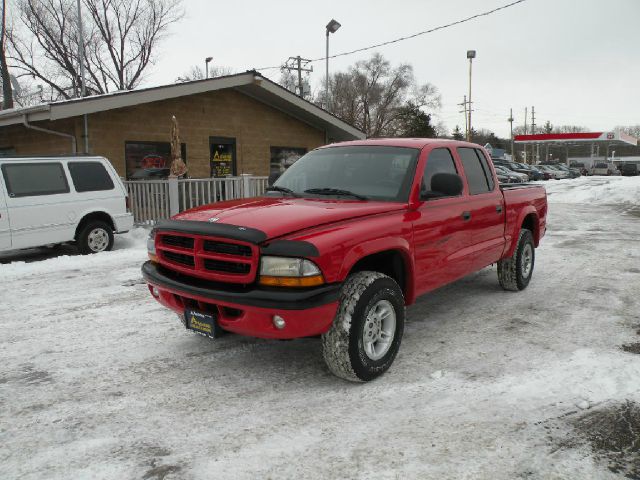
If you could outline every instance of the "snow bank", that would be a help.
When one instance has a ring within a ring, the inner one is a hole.
[[[55,272],[84,270],[85,271],[98,271],[116,262],[127,260],[141,264],[146,258],[146,241],[149,230],[141,227],[136,227],[127,233],[115,235],[114,250],[93,255],[77,255],[74,248],[71,254],[59,255],[54,251],[50,252],[53,257],[38,261],[25,262],[21,258],[28,258],[28,255],[21,256],[16,254],[17,261],[0,265],[0,282],[20,279],[35,275],[42,275]],[[24,252],[33,252],[33,248]]]
[[[575,179],[570,179],[554,181],[548,181],[544,183],[547,191],[549,203],[568,203],[602,205],[612,204],[635,205],[640,205],[640,176],[634,177],[582,177]]]

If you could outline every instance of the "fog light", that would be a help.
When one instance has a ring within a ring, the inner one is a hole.
[[[155,287],[152,287],[152,294],[155,298],[159,298],[160,294],[159,290]]]
[[[276,328],[280,330],[282,330],[285,326],[286,323],[284,319],[278,315],[274,315],[273,318],[273,323]]]

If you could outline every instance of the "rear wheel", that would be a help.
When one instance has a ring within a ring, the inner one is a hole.
[[[531,231],[523,228],[520,232],[517,245],[513,254],[510,258],[499,260],[497,267],[499,282],[503,289],[511,291],[519,291],[525,289],[528,285],[532,276],[535,262],[535,247]]]
[[[326,363],[331,372],[337,376],[352,381],[369,381],[383,374],[394,361],[400,346],[404,328],[405,316],[405,308],[403,294],[397,283],[391,278],[381,273],[368,271],[362,271],[354,274],[347,279],[341,290],[339,307],[332,326],[329,331],[322,336],[323,354]]]
[[[113,231],[107,223],[100,221],[89,221],[80,231],[77,238],[77,244],[78,248],[82,254],[89,254],[112,250],[114,239]]]

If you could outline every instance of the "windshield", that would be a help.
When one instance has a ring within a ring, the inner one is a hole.
[[[274,183],[274,187],[290,190],[294,194],[311,197],[326,196],[345,196],[345,191],[374,200],[400,202],[407,202],[416,166],[419,150],[411,148],[379,146],[346,146],[344,147],[332,147],[313,151],[303,156],[295,163]]]

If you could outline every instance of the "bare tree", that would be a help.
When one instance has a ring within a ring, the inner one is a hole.
[[[145,70],[153,63],[159,42],[166,36],[169,26],[182,18],[181,0],[83,0],[83,19],[85,62],[88,94],[106,93],[115,90],[126,90],[134,88],[143,80]],[[16,0],[17,14],[16,27],[8,33],[10,66],[25,75],[37,79],[47,85],[53,93],[52,97],[68,99],[78,95],[80,82],[78,48],[78,20],[75,0]]]
[[[2,21],[0,36],[0,66],[3,95],[3,101],[2,108],[6,109],[13,108],[13,94],[10,75],[9,73],[6,56],[6,0],[2,0],[2,14],[1,23]]]
[[[347,72],[339,72],[330,77],[330,87],[331,95],[329,108],[332,113],[362,130],[370,137],[393,136],[400,134],[403,127],[407,109],[437,109],[440,105],[440,96],[436,88],[430,84],[418,85],[415,80],[412,65],[402,64],[394,68],[381,54],[374,54],[369,60],[356,62]],[[316,102],[325,105],[326,101],[321,94]]]
[[[194,65],[186,72],[180,76],[176,78],[176,83],[182,82],[186,82],[196,80],[200,80],[205,78],[205,72],[200,66]],[[209,66],[209,78],[224,76],[233,74],[234,72],[233,68],[229,67],[221,66],[217,66]]]

